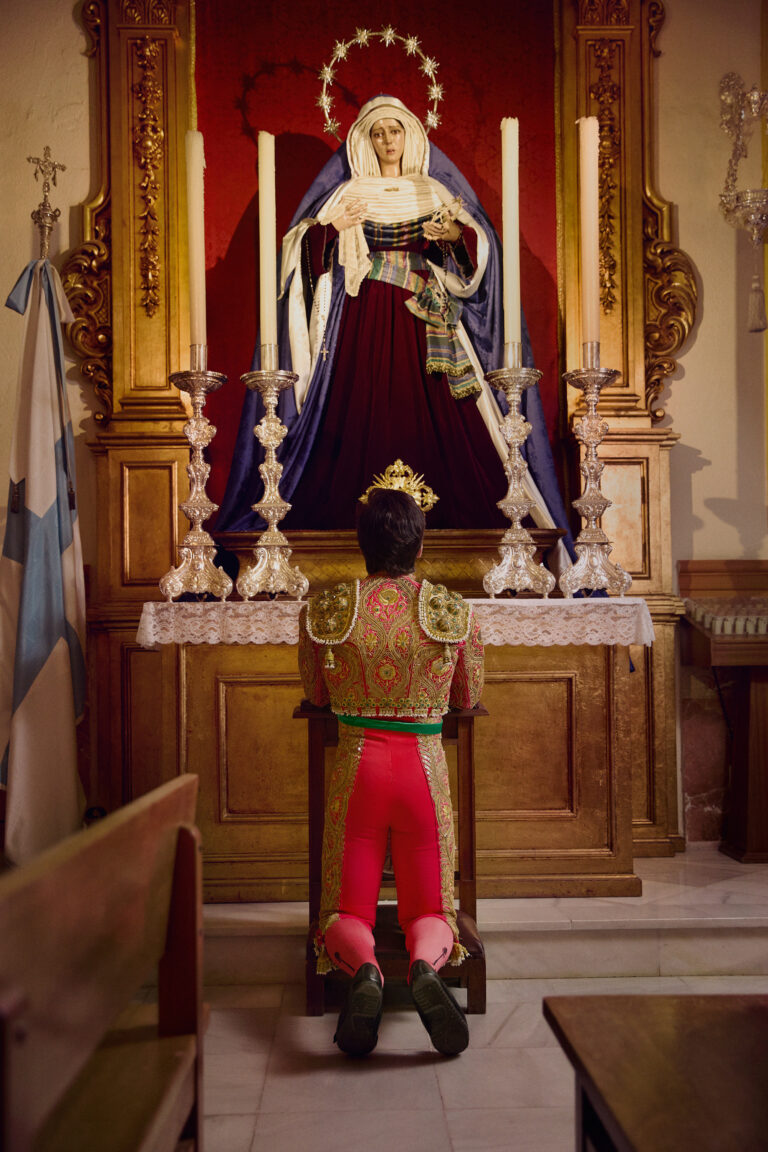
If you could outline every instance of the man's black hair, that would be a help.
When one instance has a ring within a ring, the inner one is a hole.
[[[367,503],[358,505],[357,531],[358,541],[366,563],[368,574],[382,572],[394,577],[412,572],[422,543],[425,526],[425,517],[422,510],[411,496],[400,490],[374,488],[369,494]]]

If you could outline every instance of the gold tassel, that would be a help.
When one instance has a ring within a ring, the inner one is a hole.
[[[448,963],[455,966],[459,966],[464,960],[468,958],[469,954],[467,950],[458,940],[454,940],[453,948],[449,957]]]
[[[749,296],[748,313],[748,331],[753,332],[761,332],[768,328],[768,321],[766,317],[765,298],[761,283],[759,273],[754,273]]]
[[[335,660],[332,647],[328,645],[325,657],[324,663],[325,669],[334,670],[336,666]]]

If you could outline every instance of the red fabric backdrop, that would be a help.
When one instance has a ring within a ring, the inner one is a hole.
[[[277,226],[278,243],[309,184],[338,143],[323,131],[323,115],[316,102],[321,91],[320,68],[331,61],[335,41],[351,39],[360,27],[376,32],[388,23],[402,36],[417,36],[423,51],[438,62],[437,78],[444,86],[440,125],[430,137],[454,161],[477,192],[501,233],[501,118],[516,115],[520,123],[521,293],[537,367],[543,371],[541,390],[550,436],[554,436],[558,414],[557,286],[553,6],[551,0],[502,0],[483,8],[449,0],[424,8],[403,0],[361,6],[343,0],[198,0],[196,80],[199,130],[204,134],[206,161],[206,251],[209,366],[228,375],[228,383],[209,399],[206,412],[219,431],[208,452],[213,471],[206,490],[219,503],[226,483],[244,392],[239,376],[251,366],[258,321],[258,225],[257,132],[263,129],[276,135]],[[363,102],[382,91],[397,96],[423,117],[430,106],[427,79],[399,42],[387,48],[378,40],[368,48],[352,47],[347,60],[336,65],[333,114],[341,121],[343,137]]]

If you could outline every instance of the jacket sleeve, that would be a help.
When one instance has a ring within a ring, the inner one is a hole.
[[[328,704],[330,699],[323,675],[324,650],[322,646],[315,643],[310,639],[306,629],[307,608],[305,604],[301,610],[299,618],[299,647],[298,654],[300,674],[306,698],[314,705],[321,706]]]
[[[479,623],[473,613],[469,637],[458,646],[458,658],[451,686],[449,702],[452,707],[463,708],[474,708],[480,701],[484,684],[484,652]]]

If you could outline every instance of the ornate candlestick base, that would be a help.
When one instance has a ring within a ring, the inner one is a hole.
[[[507,589],[518,591],[530,590],[547,597],[555,586],[555,577],[532,558],[537,548],[528,530],[520,523],[533,506],[523,484],[527,466],[520,449],[531,430],[531,425],[523,418],[520,407],[523,391],[537,382],[542,374],[537,370],[519,366],[505,368],[488,373],[487,378],[492,387],[503,389],[510,410],[500,427],[510,450],[504,468],[509,481],[508,493],[497,505],[512,523],[503,536],[499,546],[501,561],[487,572],[483,579],[483,587],[492,598]],[[513,358],[519,361],[519,355]]]
[[[180,547],[181,564],[164,575],[159,583],[161,593],[169,602],[185,592],[201,594],[209,593],[219,599],[226,599],[233,587],[231,578],[212,562],[216,549],[214,540],[201,526],[218,507],[206,497],[205,486],[211,469],[204,459],[203,452],[215,435],[216,429],[202,413],[207,394],[217,390],[226,382],[226,375],[206,370],[205,346],[195,345],[192,357],[193,369],[171,374],[170,380],[177,388],[189,394],[194,416],[184,425],[184,432],[191,445],[191,458],[186,470],[190,481],[190,492],[187,500],[178,505],[192,524]]]
[[[260,393],[267,412],[254,429],[254,434],[266,450],[265,460],[258,468],[265,485],[262,499],[252,507],[267,521],[268,527],[260,536],[254,548],[254,560],[241,569],[237,582],[237,591],[246,601],[261,592],[276,595],[282,592],[299,599],[308,591],[309,583],[297,566],[290,566],[288,562],[291,552],[287,539],[276,527],[292,506],[279,496],[279,481],[283,470],[275,452],[288,432],[275,412],[280,391],[294,385],[298,377],[293,373],[273,368],[245,373],[241,378],[248,388]]]
[[[574,425],[574,433],[585,449],[580,468],[585,483],[583,494],[572,503],[586,522],[574,543],[578,558],[577,562],[560,576],[559,586],[565,597],[572,597],[576,591],[583,589],[596,590],[604,589],[613,594],[624,595],[630,588],[632,581],[631,576],[617,564],[610,561],[611,544],[598,522],[612,502],[601,492],[600,480],[604,467],[597,454],[597,446],[609,431],[608,424],[597,415],[597,407],[601,390],[613,382],[620,373],[616,370],[599,368],[599,346],[592,347],[585,345],[585,362],[591,366],[565,374],[564,378],[569,385],[583,390],[587,414]]]

